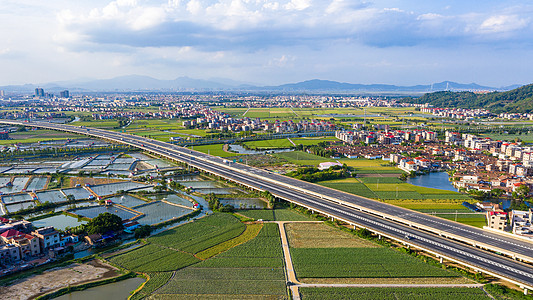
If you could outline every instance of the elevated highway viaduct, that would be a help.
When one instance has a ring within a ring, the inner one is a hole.
[[[458,263],[473,269],[514,283],[526,290],[533,290],[533,252],[533,242],[513,237],[486,231],[478,228],[394,206],[385,203],[287,177],[264,170],[237,163],[228,162],[224,159],[163,142],[137,136],[93,128],[89,128],[43,122],[27,122],[11,120],[0,120],[3,124],[21,125],[62,131],[90,136],[130,145],[167,158],[171,160],[185,163],[199,169],[257,190],[267,190],[277,197],[355,226],[366,228],[380,235],[423,250],[433,254],[437,257]]]

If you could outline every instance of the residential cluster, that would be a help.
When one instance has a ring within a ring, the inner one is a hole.
[[[47,227],[35,229],[31,222],[24,220],[16,221],[0,217],[0,274],[12,271],[14,267],[21,263],[26,263],[30,266],[35,263],[44,263],[51,258],[66,251],[66,247],[78,242],[78,236],[61,234],[53,227]]]
[[[185,127],[189,127],[210,129],[219,130],[223,132],[235,132],[256,130],[260,130],[278,133],[305,132],[315,132],[332,131],[336,129],[336,125],[332,122],[321,120],[302,120],[298,122],[293,122],[292,120],[284,121],[274,120],[276,121],[263,120],[256,118],[241,118],[241,119],[217,115],[216,114],[208,117],[200,117],[195,120],[189,120],[183,121],[182,125]]]
[[[428,107],[424,106],[420,108],[420,112],[431,114],[435,116],[450,118],[459,119],[466,119],[484,117],[490,117],[494,115],[485,109],[474,109],[452,108],[440,108]]]
[[[510,196],[519,190],[524,185],[533,191],[533,147],[478,137],[476,135],[445,131],[444,140],[438,140],[435,132],[423,130],[389,130],[387,125],[375,125],[380,131],[359,130],[347,131],[336,131],[336,137],[351,146],[331,146],[333,150],[350,158],[363,157],[369,159],[382,159],[387,160],[407,172],[446,170],[453,171],[452,182],[455,187],[459,189],[489,192],[495,189],[500,189],[504,195]],[[360,128],[361,124],[356,124],[352,128]],[[378,145],[388,145],[382,148]]]

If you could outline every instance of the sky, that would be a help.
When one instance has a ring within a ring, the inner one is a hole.
[[[495,1],[441,0],[423,1],[405,0],[362,1],[356,0],[171,0],[166,1],[146,0],[53,0],[0,0],[0,85],[108,78],[136,74],[162,79],[172,79],[184,76],[201,79],[222,78],[261,85],[272,85],[318,79],[364,84],[379,83],[403,85],[427,84],[447,80],[465,83],[475,83],[497,87],[533,82],[533,3],[529,0]]]

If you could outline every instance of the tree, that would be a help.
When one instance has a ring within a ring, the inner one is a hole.
[[[152,231],[152,227],[148,225],[144,225],[139,227],[134,231],[135,237],[136,239],[143,238],[150,235],[151,231]]]
[[[518,187],[517,187],[515,191],[516,191],[517,196],[522,199],[525,199],[528,195],[530,191],[529,185],[523,184]]]
[[[110,231],[118,231],[124,228],[121,218],[117,215],[106,212],[101,214],[100,214],[87,223],[87,234],[104,233]]]
[[[493,197],[498,198],[500,198],[503,194],[505,191],[501,189],[497,188],[493,189],[492,188],[491,192],[493,196]]]

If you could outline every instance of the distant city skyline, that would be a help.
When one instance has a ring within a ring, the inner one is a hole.
[[[317,78],[351,83],[408,85],[425,84],[447,80],[499,87],[514,84],[533,83],[533,53],[530,49],[533,42],[533,5],[524,0],[471,2],[467,1],[409,1],[289,0],[279,1],[253,0],[120,0],[70,1],[2,0],[0,4],[0,67],[0,85],[39,83],[80,79],[103,79],[132,74],[146,75],[159,79],[172,79],[183,76],[204,79],[223,78],[260,85],[275,85]]]

